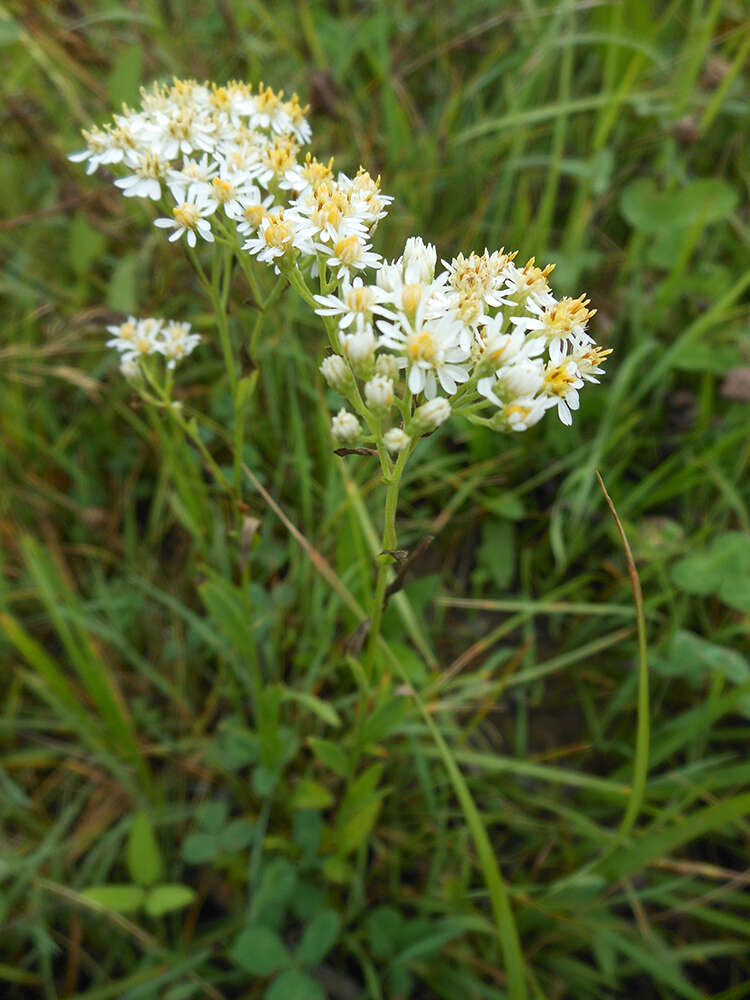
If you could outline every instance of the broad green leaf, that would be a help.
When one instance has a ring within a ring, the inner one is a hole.
[[[478,552],[478,562],[496,588],[501,591],[507,590],[511,583],[515,574],[516,565],[515,542],[515,531],[512,521],[505,519],[487,520],[482,530],[482,543]]]
[[[312,966],[319,964],[332,948],[338,936],[341,923],[339,915],[336,911],[329,909],[323,909],[318,912],[308,924],[295,953],[295,959],[298,964]]]
[[[86,274],[94,262],[102,256],[106,245],[105,237],[90,225],[85,215],[81,212],[76,212],[70,227],[69,248],[69,259],[74,272],[80,277]]]
[[[668,191],[658,191],[651,178],[640,178],[630,183],[624,190],[620,199],[620,209],[624,217],[635,229],[648,234],[662,234],[664,230],[691,226],[700,221],[706,224],[725,218],[733,212],[737,203],[737,195],[733,188],[722,180],[711,178],[694,180]]]
[[[315,737],[310,737],[308,742],[313,751],[320,761],[328,768],[341,777],[347,777],[349,770],[349,761],[347,755],[340,745],[334,742],[325,740]]]
[[[245,929],[237,938],[231,951],[231,956],[234,961],[249,973],[259,976],[267,976],[288,966],[291,960],[289,952],[277,934],[268,928],[257,926],[252,926]]]
[[[105,908],[116,912],[125,914],[134,912],[140,908],[144,900],[145,892],[140,886],[112,884],[92,887],[80,893],[83,897]]]
[[[375,956],[380,959],[388,959],[394,956],[398,950],[403,934],[403,928],[404,920],[400,913],[391,906],[384,905],[378,907],[370,912],[366,919],[366,927],[370,948]]]
[[[290,804],[292,808],[301,810],[310,809],[324,809],[331,805],[334,800],[332,794],[323,786],[309,778],[303,778],[296,783],[292,794]]]
[[[158,917],[170,912],[187,907],[196,897],[194,890],[187,886],[179,884],[163,884],[155,887],[148,892],[145,902],[145,910],[150,916]]]
[[[216,834],[196,832],[188,835],[185,840],[182,847],[182,855],[187,864],[203,864],[213,860],[219,852],[218,840]]]
[[[226,800],[220,799],[218,800],[211,800],[200,803],[195,811],[195,816],[197,824],[205,831],[211,833],[217,833],[226,825],[228,814],[228,806]]]
[[[123,102],[133,104],[137,98],[143,70],[143,48],[139,45],[128,45],[120,48],[118,52],[108,79],[108,88],[112,104],[119,108]]]
[[[750,666],[744,656],[737,650],[728,648],[712,642],[686,630],[678,630],[671,639],[665,654],[652,656],[652,664],[655,670],[666,676],[678,676],[696,686],[709,679],[713,673],[722,673],[735,683],[740,684],[750,676]]]
[[[135,253],[122,255],[114,269],[107,288],[106,303],[110,309],[120,312],[130,314],[136,311],[138,302],[137,293],[138,284],[137,277],[138,258]]]
[[[264,1000],[325,1000],[325,993],[318,982],[302,972],[294,969],[289,969],[276,978],[264,995]]]
[[[677,586],[689,592],[702,595],[715,594],[727,605],[745,613],[750,613],[750,537],[743,532],[725,532],[716,537],[710,547],[679,560],[672,568],[672,579]]]
[[[251,820],[239,818],[230,822],[220,833],[218,839],[221,849],[230,852],[235,852],[244,850],[252,841],[255,831],[255,824]]]
[[[131,826],[127,844],[127,862],[130,875],[134,882],[143,886],[151,886],[163,875],[163,864],[153,828],[148,816],[145,812],[141,812],[136,815]]]
[[[359,738],[361,746],[383,742],[400,724],[408,712],[410,706],[408,698],[399,696],[391,696],[378,705],[371,714],[367,716],[361,729]]]
[[[486,494],[482,495],[481,501],[486,508],[497,516],[512,520],[521,520],[525,515],[526,509],[521,499],[514,493],[510,491],[503,491],[494,496]]]
[[[287,904],[294,893],[297,882],[297,874],[291,863],[284,858],[277,858],[270,860],[263,870],[259,886],[251,898],[251,915],[253,920],[260,921],[267,911],[276,912]]]

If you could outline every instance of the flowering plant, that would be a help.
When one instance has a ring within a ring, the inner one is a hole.
[[[184,241],[186,252],[212,304],[234,405],[234,483],[229,483],[191,422],[171,399],[173,366],[191,353],[200,340],[187,323],[130,317],[109,329],[111,346],[121,353],[121,369],[148,403],[163,408],[195,443],[218,482],[239,501],[244,473],[256,480],[243,465],[244,405],[249,388],[241,378],[227,320],[228,299],[234,268],[239,265],[262,316],[284,288],[290,286],[321,319],[328,339],[319,372],[344,403],[331,420],[331,436],[343,455],[353,447],[377,457],[386,489],[383,533],[372,606],[354,655],[366,639],[365,674],[371,678],[376,667],[382,617],[397,547],[396,516],[401,476],[419,441],[454,416],[502,432],[526,432],[553,409],[562,423],[569,426],[585,382],[596,382],[609,351],[597,346],[587,327],[594,314],[586,297],[556,299],[548,282],[553,266],[539,267],[533,257],[521,267],[516,252],[484,250],[438,262],[437,248],[417,235],[407,240],[401,255],[389,263],[373,248],[376,230],[393,200],[363,167],[352,177],[303,151],[312,133],[296,94],[289,101],[262,84],[256,89],[235,81],[224,86],[179,79],[143,92],[139,110],[124,107],[109,125],[84,132],[87,147],[70,158],[87,163],[88,173],[107,167],[125,196],[150,200],[162,206],[154,226],[169,232],[169,242]],[[514,935],[508,931],[508,907],[497,875],[493,899],[512,978],[517,983]],[[471,817],[471,800],[457,772],[450,771],[487,870],[495,861]],[[259,278],[258,265],[271,269],[277,279],[269,293]],[[208,271],[199,252],[204,243],[213,247]],[[260,329],[257,325],[248,340],[251,354]],[[156,354],[167,364],[154,364]]]

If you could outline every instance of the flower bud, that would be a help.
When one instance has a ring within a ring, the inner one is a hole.
[[[544,371],[542,363],[538,358],[536,362],[532,361],[522,362],[504,367],[499,374],[499,379],[501,384],[508,392],[511,397],[533,397],[540,391],[544,383]]]
[[[437,255],[435,246],[431,244],[425,244],[421,237],[407,238],[402,258],[404,273],[404,283],[409,284],[430,284],[434,278]]]
[[[325,380],[329,386],[340,393],[345,395],[353,386],[353,377],[351,371],[344,358],[339,355],[333,354],[324,358],[319,369]]]
[[[375,368],[376,374],[388,378],[394,383],[398,381],[400,369],[399,366],[399,360],[397,356],[392,354],[381,354],[376,357]]]
[[[136,378],[140,373],[140,367],[137,358],[131,354],[125,354],[120,361],[120,372],[127,378]]]
[[[348,359],[355,373],[362,378],[368,378],[373,369],[376,344],[375,338],[371,325],[354,333],[345,335],[342,340],[342,349],[344,354]]]
[[[451,412],[450,403],[443,397],[436,397],[419,407],[414,413],[413,422],[414,427],[419,433],[424,434],[433,431],[449,418]]]
[[[342,408],[332,419],[331,431],[335,440],[344,444],[351,444],[355,442],[360,434],[360,425],[355,415]]]
[[[392,428],[385,433],[383,439],[386,446],[389,450],[395,453],[403,451],[409,444],[411,439],[402,428]]]
[[[393,403],[394,394],[392,380],[383,376],[377,375],[365,384],[364,389],[365,399],[368,406],[374,413],[383,414],[390,408]]]

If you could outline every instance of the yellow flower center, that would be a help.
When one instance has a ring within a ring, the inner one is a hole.
[[[119,332],[119,335],[121,339],[128,341],[132,340],[136,334],[136,325],[130,322],[126,322],[121,325]]]
[[[231,185],[225,180],[217,177],[212,180],[215,193],[219,201],[223,203],[229,200],[233,195],[233,190]]]
[[[265,209],[261,204],[248,206],[244,212],[244,216],[248,223],[254,227],[257,228],[265,214]]]
[[[512,416],[517,414],[520,415],[522,420],[524,420],[528,417],[530,410],[529,408],[518,404],[513,404],[505,408],[505,417],[509,419]]]
[[[402,290],[402,307],[407,314],[412,315],[415,313],[422,295],[422,286],[415,284],[410,285],[405,285]]]
[[[363,287],[351,289],[347,295],[347,306],[351,312],[365,313],[370,310],[372,299],[372,294],[370,289]]]
[[[335,246],[335,254],[342,263],[349,265],[353,264],[359,259],[361,252],[361,244],[359,239],[355,234],[338,241]]]
[[[568,371],[569,363],[565,362],[563,364],[550,366],[545,374],[545,384],[548,392],[552,395],[564,397],[576,379],[575,366],[570,366],[574,370]]]
[[[267,246],[282,248],[290,242],[292,234],[289,225],[282,220],[281,216],[271,216],[264,235]]]
[[[412,362],[421,361],[430,362],[434,359],[436,352],[436,347],[435,342],[431,334],[427,331],[423,331],[410,338],[407,349],[408,356]]]
[[[137,350],[140,354],[149,354],[152,348],[152,343],[149,339],[143,338],[138,338],[135,345]]]
[[[173,214],[176,220],[183,226],[188,229],[194,229],[200,217],[198,210],[194,204],[187,202],[173,208]]]

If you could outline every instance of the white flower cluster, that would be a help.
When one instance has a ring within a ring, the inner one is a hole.
[[[318,314],[337,324],[340,353],[327,356],[320,369],[327,383],[351,400],[356,398],[356,379],[365,380],[361,397],[371,414],[382,417],[395,404],[401,412],[403,427],[392,427],[383,440],[394,453],[406,447],[409,437],[433,431],[454,409],[497,430],[523,431],[539,421],[548,409],[555,407],[562,423],[570,425],[584,381],[596,382],[609,351],[597,346],[585,328],[593,312],[586,297],[555,299],[546,280],[552,268],[539,269],[532,258],[522,269],[514,263],[515,255],[501,250],[443,261],[444,269],[436,275],[436,248],[413,236],[396,262],[381,264],[371,285],[345,276],[334,294],[316,295]],[[351,444],[361,435],[354,416],[343,411],[335,418],[332,429],[335,439]],[[489,418],[476,414],[489,405],[497,411]],[[400,391],[397,387],[402,373],[406,383]],[[429,401],[413,409],[423,399]]]
[[[553,267],[539,268],[532,257],[522,268],[506,250],[455,257],[437,274],[437,249],[416,236],[407,241],[402,256],[388,264],[372,249],[372,234],[393,199],[380,192],[380,182],[362,168],[353,178],[301,151],[312,135],[296,95],[289,101],[262,85],[256,90],[236,81],[223,86],[176,80],[171,86],[143,90],[140,111],[124,108],[111,125],[84,133],[88,148],[70,158],[88,161],[89,173],[101,165],[117,165],[125,173],[114,182],[129,196],[168,200],[169,214],[155,220],[156,226],[171,230],[170,241],[185,236],[189,246],[220,239],[240,254],[247,252],[285,276],[324,320],[333,352],[320,367],[325,379],[347,399],[359,416],[343,410],[332,421],[334,438],[351,444],[362,435],[358,416],[367,422],[371,440],[382,440],[393,453],[404,450],[415,437],[435,429],[453,411],[500,431],[523,431],[538,422],[548,409],[555,408],[563,424],[570,424],[585,381],[596,382],[609,351],[598,347],[586,329],[593,312],[586,297],[556,299],[546,281]]]
[[[147,318],[139,319],[131,316],[120,325],[107,326],[107,331],[113,336],[105,343],[119,352],[121,372],[128,378],[136,377],[140,372],[140,359],[156,354],[163,356],[169,369],[173,369],[179,361],[191,354],[201,339],[199,334],[191,332],[191,324],[155,318]]]

